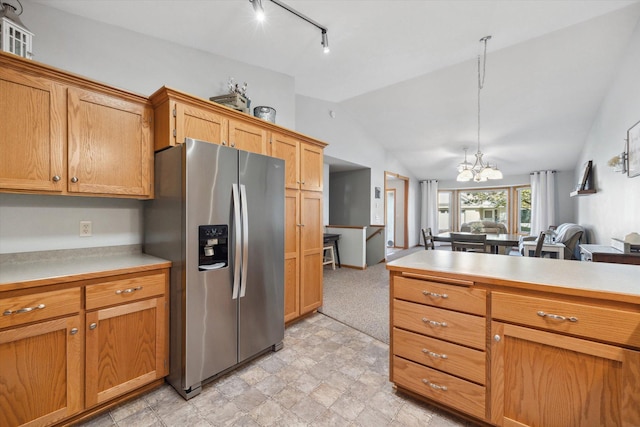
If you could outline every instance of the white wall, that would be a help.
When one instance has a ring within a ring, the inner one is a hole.
[[[626,174],[615,173],[607,165],[608,160],[623,151],[627,130],[640,119],[640,22],[636,27],[627,49],[627,53],[594,121],[583,151],[576,166],[575,181],[579,181],[583,163],[589,160],[593,161],[597,193],[573,198],[577,207],[579,223],[587,228],[591,243],[609,244],[612,237],[621,238],[632,232],[640,232],[640,177],[628,178]]]
[[[19,194],[0,194],[0,254],[108,246],[139,244],[142,238],[142,202],[127,199],[46,196]],[[92,237],[79,237],[79,223],[83,220],[92,220]]]

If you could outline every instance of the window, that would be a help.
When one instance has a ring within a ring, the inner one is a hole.
[[[510,233],[529,234],[530,230],[531,200],[531,189],[529,185],[519,187],[504,187],[476,190],[445,190],[439,191],[439,232],[454,231],[460,230],[461,225],[474,221],[491,221],[504,224]]]
[[[438,224],[439,228],[438,233],[450,231],[453,231],[451,220],[451,213],[453,209],[451,205],[452,199],[452,191],[438,191]]]
[[[509,229],[508,218],[508,198],[506,189],[499,189],[495,190],[474,190],[458,191],[459,203],[460,225],[474,221],[492,221],[502,223]]]
[[[530,234],[531,228],[531,187],[521,187],[516,189],[517,199],[517,232],[521,234]]]

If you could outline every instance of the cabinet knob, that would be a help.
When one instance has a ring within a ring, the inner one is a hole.
[[[229,145],[232,147],[235,147],[235,142],[233,142]]]
[[[501,338],[501,336],[497,334],[495,336],[494,334],[494,339],[496,342],[500,342]]]
[[[97,323],[93,322],[95,323],[92,323],[89,325],[89,329],[92,330],[93,330],[97,327]]]
[[[78,329],[76,328],[72,328],[70,331],[70,335],[74,335],[78,333]]]
[[[57,175],[56,175],[52,177],[52,179],[55,183],[56,182],[60,181],[61,177]]]
[[[77,183],[78,182],[78,178],[74,176],[74,177],[71,178],[71,182],[73,183]]]
[[[223,146],[226,146],[227,145],[226,141],[223,140],[222,143]]]

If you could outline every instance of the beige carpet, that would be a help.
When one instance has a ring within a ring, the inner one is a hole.
[[[328,316],[388,344],[389,340],[389,274],[385,263],[381,263],[362,270],[339,268],[335,270],[325,267],[324,271],[323,292],[323,306],[318,310]],[[424,250],[421,246],[407,250],[394,253],[388,260],[399,258],[417,250]]]

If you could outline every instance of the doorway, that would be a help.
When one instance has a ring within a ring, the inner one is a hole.
[[[386,255],[402,249],[408,249],[408,206],[409,178],[400,175],[396,173],[385,171],[385,239]],[[392,240],[392,244],[388,243]]]

